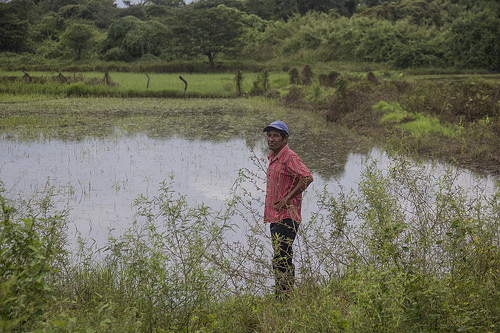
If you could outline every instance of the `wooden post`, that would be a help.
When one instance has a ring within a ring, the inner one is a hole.
[[[110,77],[108,68],[107,67],[105,72],[104,79],[106,85],[109,86],[111,85],[111,79]]]
[[[236,75],[235,79],[236,85],[236,91],[238,96],[241,96],[242,94],[242,89],[241,85],[243,80],[243,76],[241,70],[238,69]]]
[[[21,71],[24,73],[24,77],[23,78],[29,82],[32,82],[32,78],[28,73],[23,70]]]
[[[184,92],[186,92],[188,86],[188,82],[181,76],[179,76],[179,79],[184,82],[185,85]]]
[[[68,83],[68,82],[64,75],[59,71],[58,74],[58,78],[61,83]]]

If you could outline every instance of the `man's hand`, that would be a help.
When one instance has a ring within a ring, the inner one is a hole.
[[[313,176],[307,176],[301,178],[294,189],[286,196],[273,204],[273,207],[278,211],[284,209],[288,206],[290,201],[299,194],[303,192],[313,180]]]
[[[280,211],[286,208],[289,204],[289,202],[287,198],[285,197],[280,200],[275,202],[273,205],[274,209],[278,211]]]

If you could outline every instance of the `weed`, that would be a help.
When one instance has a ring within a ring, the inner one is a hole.
[[[28,330],[32,328],[69,331],[90,330],[117,332],[124,329],[138,331],[298,331],[347,331],[374,332],[403,331],[408,332],[469,330],[496,331],[500,324],[498,318],[500,261],[498,192],[467,192],[456,184],[456,174],[448,170],[437,180],[427,168],[398,157],[386,170],[378,170],[373,163],[364,170],[358,189],[345,193],[322,193],[319,197],[320,210],[311,221],[305,221],[299,233],[297,256],[299,271],[297,288],[286,303],[273,298],[268,282],[271,276],[269,240],[261,220],[262,203],[258,199],[260,178],[265,176],[263,167],[253,174],[243,169],[233,189],[234,196],[220,212],[202,205],[190,207],[185,197],[172,190],[173,177],[160,185],[159,193],[151,198],[140,196],[137,200],[137,217],[129,230],[117,237],[110,236],[106,247],[98,249],[82,242],[78,251],[64,269],[60,264],[69,254],[62,248],[61,227],[65,217],[51,214],[50,195],[37,202],[39,209],[13,211],[2,196],[1,260],[2,324],[5,329]],[[233,231],[228,221],[235,215],[247,219],[246,243],[228,243],[223,236]],[[25,212],[31,219],[20,218]]]
[[[66,263],[66,252],[64,248],[66,240],[64,215],[52,211],[51,202],[52,193],[50,189],[46,191],[46,197],[42,197],[36,205],[27,203],[28,211],[19,213],[3,196],[3,187],[0,191],[1,220],[0,235],[0,328],[7,330],[23,330],[34,322],[38,321],[51,302],[54,296],[54,283],[60,277],[59,273]]]

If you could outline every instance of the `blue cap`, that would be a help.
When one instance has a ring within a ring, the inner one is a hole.
[[[281,130],[286,132],[287,135],[289,135],[289,131],[287,125],[282,121],[275,121],[273,122],[264,128],[263,132],[267,132],[268,130],[275,129]]]

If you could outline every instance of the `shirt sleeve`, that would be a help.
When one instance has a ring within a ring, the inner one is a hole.
[[[292,158],[291,158],[287,166],[289,172],[293,175],[297,177],[302,177],[311,176],[311,173],[304,163],[300,157],[296,156]]]

